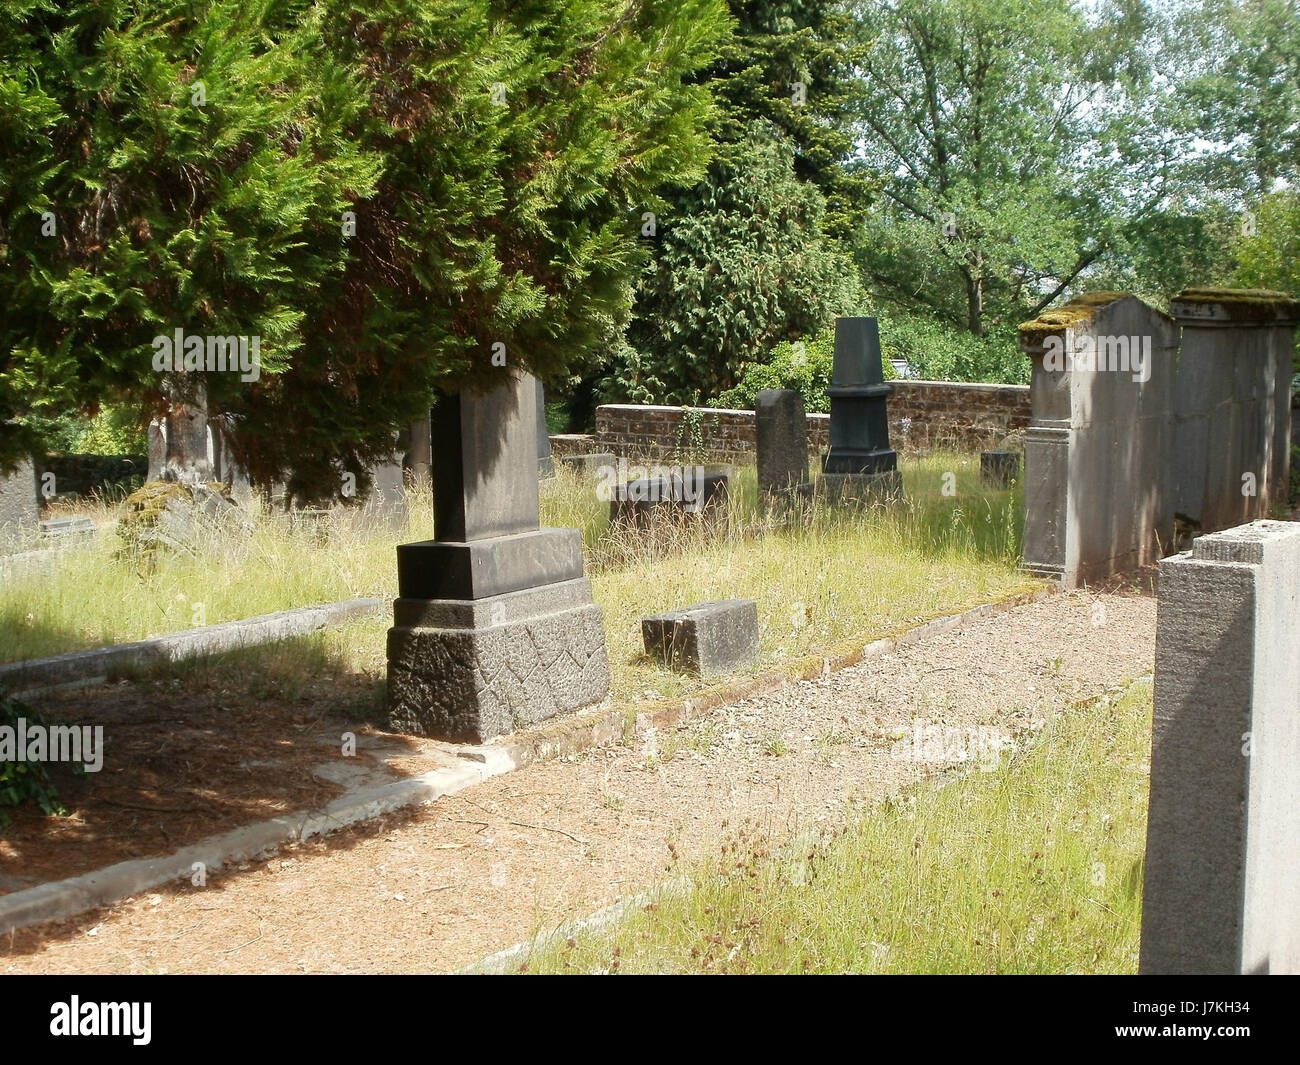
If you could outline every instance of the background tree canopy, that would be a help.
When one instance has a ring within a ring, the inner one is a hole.
[[[151,338],[182,327],[187,334],[259,335],[263,364],[258,382],[205,373],[206,405],[236,424],[235,456],[259,480],[286,477],[301,496],[332,494],[344,469],[363,475],[367,463],[392,449],[393,433],[427,408],[435,387],[482,383],[503,371],[492,362],[492,344],[505,344],[507,364],[548,375],[621,330],[631,304],[642,209],[660,204],[657,189],[700,176],[708,156],[709,93],[683,79],[712,58],[727,26],[717,0],[631,5],[614,0],[299,2],[280,3],[2,0],[0,35],[0,216],[5,227],[0,276],[0,417],[5,458],[40,443],[28,415],[122,400],[145,410],[195,398],[187,376],[153,373]],[[343,238],[343,211],[355,213],[356,235]]]
[[[235,426],[235,454],[257,479],[286,479],[301,497],[332,495],[346,470],[359,478],[436,392],[494,380],[493,344],[542,377],[579,429],[601,399],[703,403],[779,375],[795,341],[824,337],[836,313],[877,314],[887,346],[922,375],[962,380],[1024,380],[1015,323],[1084,288],[1126,288],[1159,305],[1188,283],[1262,284],[1294,290],[1300,178],[1300,17],[1296,0],[691,0],[668,4],[639,0],[278,0],[0,0],[0,462],[66,440],[106,437],[67,426],[109,409],[118,439],[126,411],[142,422],[169,404],[200,402]],[[201,397],[191,375],[154,373],[150,340],[172,331],[261,336],[261,379],[206,374]]]

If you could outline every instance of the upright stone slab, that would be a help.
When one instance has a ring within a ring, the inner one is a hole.
[[[1300,302],[1283,293],[1248,289],[1187,288],[1172,300],[1171,312],[1181,328],[1181,350],[1175,397],[1175,429],[1170,486],[1176,511],[1206,530],[1223,529],[1268,515],[1273,505],[1286,502],[1289,486],[1292,357],[1295,327],[1300,320]]]
[[[1173,536],[1173,510],[1165,484],[1173,432],[1172,401],[1176,368],[1177,331],[1171,319],[1126,293],[1090,293],[1019,327],[1021,348],[1031,360],[1031,421],[1025,437],[1025,495],[1024,564],[1032,573],[1058,579],[1067,587],[1155,562]]]
[[[599,701],[608,692],[609,672],[601,615],[584,575],[579,530],[539,528],[535,381],[519,374],[492,391],[443,397],[431,413],[436,540],[398,546],[399,597],[388,639],[388,702],[390,723],[398,730],[454,741],[481,742],[561,712]]]
[[[894,496],[901,494],[901,478],[898,472],[896,454],[889,446],[888,423],[886,402],[891,389],[884,381],[877,320],[869,317],[841,317],[837,319],[832,381],[827,391],[831,406],[829,449],[823,462],[823,484],[833,494],[879,494]]]
[[[35,468],[30,460],[25,459],[19,462],[16,468],[8,474],[0,473],[0,547],[10,544],[16,544],[33,536],[38,528],[40,508],[39,490]]]
[[[370,490],[362,505],[362,521],[371,526],[382,526],[395,531],[405,530],[409,516],[405,484],[405,474],[402,455],[394,455],[390,461],[376,464],[371,471],[372,478]]]
[[[1141,973],[1300,973],[1300,523],[1259,521],[1195,540],[1192,552],[1162,561],[1160,574],[1150,791],[1140,963]]]
[[[756,397],[755,411],[758,487],[762,493],[783,493],[808,483],[807,419],[803,399],[796,390],[761,390]]]
[[[1020,472],[1020,453],[1012,451],[982,451],[981,456],[980,477],[982,486],[1000,489],[1009,488]]]
[[[544,387],[539,379],[536,383],[536,422],[538,469],[538,476],[544,478],[552,476],[554,472],[549,433],[546,417]]]

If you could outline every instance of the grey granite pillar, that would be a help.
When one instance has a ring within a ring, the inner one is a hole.
[[[796,390],[761,390],[756,397],[755,410],[758,484],[761,493],[784,493],[808,482],[807,420],[802,396]]]
[[[0,469],[0,548],[21,543],[36,534],[39,526],[40,496],[36,471],[31,459],[24,459],[18,463],[15,469],[7,473]]]
[[[1300,973],[1300,523],[1259,521],[1196,539],[1192,552],[1163,560],[1160,571],[1151,773],[1140,965],[1141,973]]]
[[[599,701],[608,691],[609,673],[600,609],[593,603],[583,564],[579,530],[539,528],[535,380],[519,374],[492,391],[443,397],[430,413],[436,540],[398,546],[399,597],[388,641],[388,702],[390,722],[399,730],[455,741],[481,742],[562,711]]]

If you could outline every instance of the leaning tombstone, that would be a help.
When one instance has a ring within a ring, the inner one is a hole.
[[[836,334],[831,386],[827,389],[830,405],[829,449],[823,461],[822,487],[834,498],[856,497],[865,499],[900,498],[903,492],[896,454],[889,445],[886,401],[892,389],[884,380],[877,319],[866,317],[840,317],[836,319]]]
[[[397,730],[449,741],[478,743],[603,699],[609,689],[610,676],[600,608],[593,603],[590,582],[584,577],[581,535],[577,529],[540,527],[536,433],[536,385],[531,375],[513,375],[493,390],[441,396],[431,414],[436,539],[397,547],[399,593],[388,638],[388,709],[390,724]]]

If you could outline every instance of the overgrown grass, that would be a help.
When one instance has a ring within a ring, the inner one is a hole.
[[[893,506],[833,507],[820,501],[788,513],[760,508],[753,467],[740,468],[726,523],[710,526],[700,522],[639,532],[608,528],[608,505],[596,499],[592,485],[564,468],[542,486],[542,524],[581,528],[596,601],[604,608],[616,699],[687,693],[700,683],[656,668],[641,653],[640,619],[659,611],[713,598],[750,598],[758,601],[762,631],[762,668],[771,668],[840,640],[879,636],[925,619],[1034,586],[1017,570],[1021,505],[1019,491],[984,491],[978,484],[978,455],[939,455],[904,463],[905,502]],[[0,595],[0,661],[32,658],[256,615],[295,606],[366,596],[396,596],[395,544],[433,536],[432,505],[427,489],[410,493],[411,522],[400,532],[370,528],[348,513],[315,524],[259,512],[251,539],[218,538],[198,557],[167,557],[154,569],[120,558],[116,535],[106,530],[91,548],[68,551],[54,575],[9,579]],[[342,664],[367,672],[383,664],[383,620],[347,626],[332,648]],[[102,523],[114,516],[103,506],[82,508]],[[942,493],[948,472],[954,495]]]
[[[603,931],[546,937],[527,962],[528,973],[652,972],[873,973],[1133,973],[1137,963],[1152,688],[1148,677],[1120,692],[1062,712],[1047,724],[1031,747],[998,771],[950,775],[918,784],[901,797],[879,805],[842,833],[796,850],[733,834],[715,859],[691,872],[684,890],[663,892],[650,908],[635,910]]]

